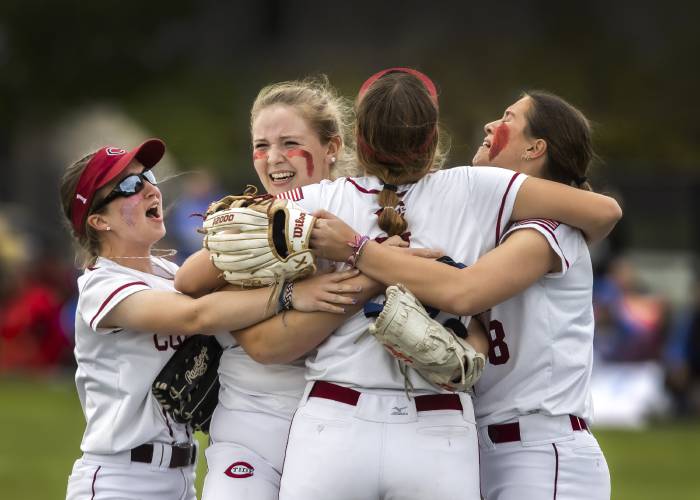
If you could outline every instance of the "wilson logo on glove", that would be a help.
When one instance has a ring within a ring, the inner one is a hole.
[[[306,213],[302,212],[299,216],[294,222],[294,226],[293,235],[294,238],[301,238],[303,235],[304,224]]]

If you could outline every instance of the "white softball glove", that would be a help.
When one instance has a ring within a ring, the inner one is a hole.
[[[374,324],[370,326],[369,332],[397,359],[399,363],[414,369],[425,379],[435,386],[452,391],[465,391],[473,386],[480,377],[485,365],[485,356],[475,351],[473,347],[429,316],[425,309],[412,293],[403,284],[387,287],[385,305]]]
[[[279,283],[284,280],[293,281],[315,273],[315,259],[309,247],[309,241],[315,218],[289,200],[276,199],[269,195],[257,196],[255,190],[249,189],[243,196],[228,196],[211,204],[205,216],[202,231],[205,235],[202,245],[210,252],[213,265],[222,272],[224,279],[231,284],[257,287]]]

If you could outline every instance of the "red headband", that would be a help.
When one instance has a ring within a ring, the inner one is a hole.
[[[422,82],[432,99],[435,106],[438,107],[438,97],[436,87],[435,85],[429,77],[420,71],[411,68],[399,67],[394,67],[377,72],[365,81],[358,92],[358,99],[362,99],[373,83],[383,76],[389,73],[400,72],[410,74],[416,77]]]
[[[107,184],[125,170],[132,160],[136,159],[147,169],[154,167],[161,159],[165,151],[165,144],[159,139],[149,139],[136,148],[130,151],[115,147],[104,147],[97,151],[83,171],[78,181],[74,197],[71,204],[71,223],[76,234],[83,235],[87,216],[95,195],[98,190]]]

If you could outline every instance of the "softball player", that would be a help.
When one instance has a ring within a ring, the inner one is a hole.
[[[237,343],[224,351],[219,368],[220,384],[219,403],[213,415],[210,430],[211,443],[206,452],[208,471],[203,488],[203,499],[210,500],[234,498],[277,499],[283,459],[291,418],[305,387],[303,360],[295,361],[319,343],[319,323],[292,337],[284,330],[279,330],[283,335],[276,337],[267,328],[237,334]],[[277,194],[298,188],[346,172],[353,150],[344,145],[347,125],[347,107],[324,79],[276,83],[261,90],[251,110],[251,125],[254,165],[262,184],[269,193]],[[340,282],[357,274],[344,272],[322,276],[309,280],[322,282],[317,289],[305,289],[306,280],[295,285],[293,297],[294,308],[299,309],[298,302],[311,300],[328,306],[322,316],[336,325],[343,321],[342,310],[337,304],[360,309],[351,302],[362,302],[378,292],[366,278],[359,277]],[[197,295],[223,284],[219,270],[212,266],[207,250],[202,250],[187,260],[176,277],[176,286],[180,291]],[[359,292],[361,286],[366,289],[354,299],[328,296],[336,291]],[[254,361],[248,353],[267,363],[276,363],[267,366]],[[290,314],[289,320],[293,326],[296,318]],[[264,357],[256,356],[263,350]],[[271,348],[283,356],[271,352]]]
[[[164,236],[161,195],[152,169],[164,155],[165,147],[161,140],[151,139],[132,151],[111,147],[104,147],[68,168],[61,184],[61,195],[64,212],[84,257],[85,272],[78,280],[79,295],[76,318],[75,356],[77,361],[76,386],[86,420],[86,428],[81,445],[83,456],[76,461],[68,483],[67,498],[116,498],[195,499],[194,480],[196,451],[190,428],[170,420],[151,393],[151,382],[187,335],[228,331],[252,324],[271,315],[275,311],[267,309],[268,293],[265,289],[246,292],[221,291],[196,300],[175,292],[172,283],[178,266],[151,254],[152,245]],[[225,334],[220,337],[225,342],[231,335]]]
[[[604,456],[587,426],[592,416],[589,382],[592,363],[593,318],[591,302],[592,275],[590,259],[583,235],[577,230],[546,218],[520,220],[496,236],[500,246],[465,270],[454,270],[436,264],[387,253],[376,245],[367,244],[357,265],[363,272],[386,283],[403,282],[423,300],[455,313],[470,314],[503,302],[491,309],[489,364],[476,388],[475,403],[481,449],[482,493],[486,499],[534,498],[599,499],[610,498],[610,479]],[[587,188],[586,170],[593,155],[588,122],[580,112],[554,95],[533,91],[507,109],[502,119],[485,125],[487,135],[473,162],[515,166],[517,171]],[[336,219],[322,224],[317,236],[319,242],[342,259],[343,243],[355,235]],[[596,239],[608,232],[603,227],[589,232]],[[591,193],[579,192],[576,197],[600,201]],[[520,193],[527,191],[529,181],[522,185]]]
[[[409,371],[406,376],[416,395],[409,399],[404,391],[406,381],[394,358],[380,344],[364,335],[371,320],[359,313],[329,337],[307,361],[307,387],[291,427],[280,494],[281,499],[328,498],[331,491],[334,498],[479,498],[476,426],[471,399],[467,394],[442,393]],[[362,86],[357,106],[358,157],[369,176],[357,179],[342,179],[296,190],[293,196],[306,210],[327,209],[360,229],[361,238],[340,237],[333,248],[322,248],[319,254],[339,260],[364,260],[362,251],[377,246],[366,242],[399,233],[417,247],[439,247],[457,262],[471,263],[496,244],[509,220],[517,213],[530,216],[559,215],[594,226],[585,214],[584,201],[601,202],[589,196],[570,197],[575,191],[502,169],[465,167],[429,173],[438,151],[437,97],[433,83],[425,76],[411,69],[399,68],[377,73]],[[544,192],[551,202],[536,208],[531,201]],[[437,317],[454,325],[456,318],[443,315]],[[403,274],[412,274],[416,270],[405,268]]]
[[[481,447],[481,472],[483,493],[486,499],[506,500],[525,497],[534,499],[601,500],[610,498],[610,477],[605,457],[588,427],[593,417],[590,384],[593,356],[594,320],[592,306],[592,266],[586,242],[579,231],[556,221],[537,219],[514,223],[500,240],[504,247],[510,238],[520,238],[513,246],[546,248],[550,256],[548,268],[541,267],[537,281],[521,294],[493,307],[490,322],[492,344],[489,354],[490,365],[477,385],[475,402]],[[480,147],[473,163],[510,164],[518,170],[588,189],[586,173],[592,154],[588,122],[580,112],[558,97],[543,92],[535,92],[525,95],[507,109],[504,118],[486,125],[486,146]],[[509,140],[495,156],[488,153],[488,141],[504,126],[509,128]]]

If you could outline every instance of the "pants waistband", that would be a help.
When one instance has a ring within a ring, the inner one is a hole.
[[[157,455],[155,458],[161,462],[157,465],[163,466],[167,456],[166,450],[170,448],[170,457],[167,463],[167,468],[177,468],[192,465],[195,463],[197,456],[197,446],[193,443],[189,443],[169,445],[158,443],[148,443],[139,446],[131,450],[130,454],[132,462],[147,463],[154,463],[154,451]]]
[[[496,444],[519,441],[521,440],[520,425],[517,421],[512,423],[489,425],[487,429],[488,435],[492,442]],[[569,415],[571,426],[574,431],[588,430],[588,427],[584,419],[574,415]]]
[[[353,389],[323,381],[316,381],[308,396],[332,400],[354,406],[356,406],[362,393]],[[462,411],[463,408],[458,394],[432,394],[430,395],[422,395],[414,397],[415,405],[418,412],[437,410],[455,410]]]

